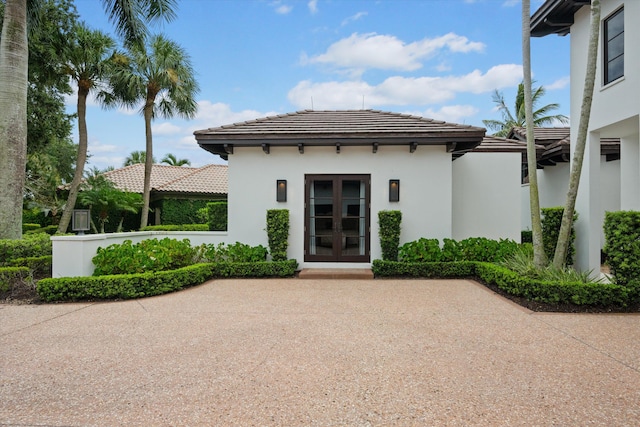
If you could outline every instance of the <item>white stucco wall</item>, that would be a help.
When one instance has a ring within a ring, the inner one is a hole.
[[[253,245],[267,245],[266,224],[266,210],[271,209],[290,209],[290,231],[288,257],[297,259],[301,268],[318,266],[319,263],[304,263],[304,174],[371,174],[371,260],[382,257],[378,236],[377,213],[381,210],[401,210],[403,215],[402,222],[401,244],[422,237],[444,238],[452,236],[452,168],[451,155],[441,146],[420,146],[411,154],[408,146],[397,146],[379,146],[377,153],[372,153],[371,147],[341,147],[341,153],[336,153],[335,147],[305,147],[302,155],[296,147],[271,147],[270,154],[264,153],[261,148],[235,148],[234,153],[229,156],[229,239]],[[400,201],[395,204],[388,201],[388,179],[400,179]],[[278,179],[287,179],[287,202],[276,203],[276,183]],[[355,264],[340,264],[321,263],[325,267],[353,267]]]
[[[485,237],[493,239],[508,238],[519,242],[521,229],[520,177],[521,173],[521,153],[468,153],[453,162],[453,239],[460,240],[470,237]]]
[[[623,138],[623,152],[635,153],[640,151],[635,146],[639,144],[640,122],[640,50],[636,48],[640,42],[640,26],[636,25],[636,18],[640,16],[640,1],[603,0],[601,10],[603,20],[624,5],[625,13],[624,32],[624,77],[607,85],[603,84],[602,63],[602,42],[599,48],[598,68],[589,125],[589,132],[580,187],[576,207],[581,216],[576,226],[577,237],[576,267],[586,270],[598,270],[600,259],[600,250],[603,219],[602,207],[613,203],[609,198],[610,187],[602,188],[601,184],[609,179],[605,176],[609,173],[601,167],[599,144],[600,138],[608,137]],[[575,22],[571,29],[571,143],[575,144],[578,131],[581,103],[582,102],[589,33],[590,9],[584,6],[575,16]],[[635,156],[621,155],[620,166],[620,206],[634,205],[638,199],[637,193],[640,189],[640,179],[636,172],[638,161]]]

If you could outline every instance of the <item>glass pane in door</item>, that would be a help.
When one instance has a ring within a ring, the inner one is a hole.
[[[310,220],[309,253],[312,255],[332,255],[334,243],[333,234],[334,230],[333,205],[333,181],[329,180],[319,180],[312,183],[310,190],[309,204],[310,210],[309,222]]]
[[[342,183],[341,235],[342,255],[365,255],[365,228],[366,224],[365,199],[365,182],[362,180],[343,180]]]

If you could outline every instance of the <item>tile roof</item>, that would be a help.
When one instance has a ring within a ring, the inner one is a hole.
[[[211,164],[198,168],[153,164],[151,179],[151,187],[154,192],[163,192],[195,194],[227,194],[228,190],[227,169],[226,165]],[[103,175],[115,184],[117,188],[131,192],[142,193],[144,185],[144,164],[136,164],[107,172]]]
[[[554,143],[565,138],[568,138],[570,134],[570,127],[536,127],[534,130],[534,138],[537,144],[542,145],[546,145]],[[526,127],[513,127],[507,137],[510,138],[526,142]]]
[[[484,128],[450,123],[404,114],[371,110],[318,111],[305,110],[298,112],[268,117],[219,127],[200,130],[194,132],[196,139],[201,147],[224,158],[233,152],[233,146],[242,146],[263,147],[268,154],[268,146],[298,146],[302,151],[304,145],[315,146],[348,145],[412,145],[412,150],[418,145],[444,145],[453,144],[466,145],[469,150],[480,143],[486,132]]]

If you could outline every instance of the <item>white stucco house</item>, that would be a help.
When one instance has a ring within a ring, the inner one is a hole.
[[[640,0],[602,0],[599,49],[597,71],[583,170],[576,207],[581,216],[576,225],[577,236],[576,266],[582,269],[599,271],[601,239],[603,221],[603,206],[612,189],[617,185],[619,189],[619,210],[640,210],[640,50],[636,48],[640,43],[640,27],[634,24],[636,18],[640,18]],[[548,0],[531,16],[531,35],[541,37],[553,34],[564,35],[570,34],[571,122],[571,143],[575,142],[583,92],[589,34],[590,14],[590,0]],[[610,186],[602,186],[605,180],[601,158],[601,141],[606,138],[620,138],[619,176],[610,178]]]
[[[194,132],[198,144],[207,151],[228,160],[228,239],[254,245],[266,245],[265,217],[268,209],[288,209],[290,213],[289,258],[297,259],[301,268],[369,267],[373,260],[381,257],[377,218],[380,210],[399,210],[403,213],[401,244],[422,237],[463,239],[469,237],[520,239],[520,170],[523,145],[509,141],[484,141],[485,128],[448,123],[409,115],[371,110],[317,111],[307,110]]]

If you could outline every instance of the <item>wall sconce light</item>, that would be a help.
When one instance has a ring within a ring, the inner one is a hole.
[[[399,190],[400,180],[398,179],[392,179],[390,180],[389,181],[389,202],[399,202]]]
[[[277,202],[286,202],[287,200],[287,181],[285,180],[277,180]]]
[[[84,232],[90,230],[90,210],[86,209],[74,209],[72,213],[72,231],[77,232],[78,235],[84,235]]]

